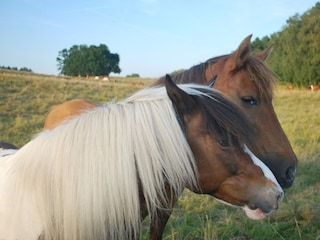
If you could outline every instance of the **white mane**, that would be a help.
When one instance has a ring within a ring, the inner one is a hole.
[[[180,194],[183,190],[185,185],[197,184],[196,168],[192,153],[178,122],[171,102],[168,98],[164,87],[145,89],[119,103],[112,103],[85,113],[57,127],[51,131],[44,131],[27,144],[10,158],[11,166],[6,174],[6,181],[14,191],[15,197],[7,200],[4,196],[0,185],[0,204],[6,202],[18,209],[26,208],[24,201],[29,199],[34,210],[33,217],[38,219],[40,226],[34,227],[35,231],[43,231],[45,240],[56,239],[127,239],[138,234],[141,222],[139,201],[141,197],[145,198],[150,214],[155,214],[155,210],[159,207],[165,207],[166,196],[164,185],[169,184],[175,194]],[[18,219],[22,222],[21,214],[13,215],[11,220],[0,220],[0,224],[4,224],[0,230],[0,238],[7,237],[2,235],[5,228]],[[25,236],[21,226],[14,225],[12,237]],[[184,86],[184,90],[197,91]],[[142,191],[139,196],[140,186]],[[2,210],[0,206],[0,215]]]

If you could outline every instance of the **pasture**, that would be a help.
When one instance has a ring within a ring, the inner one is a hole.
[[[175,210],[166,227],[164,239],[231,239],[235,240],[254,239],[320,239],[320,181],[319,177],[320,167],[320,108],[320,92],[311,92],[304,89],[287,90],[284,86],[278,86],[274,102],[275,108],[282,126],[288,137],[299,160],[298,174],[293,187],[286,191],[284,200],[278,212],[274,215],[262,221],[249,220],[242,211],[224,205],[209,197],[198,195],[185,191],[175,208]],[[59,77],[26,73],[4,70],[0,70],[0,140],[13,143],[20,147],[28,141],[38,132],[42,129],[44,121],[48,112],[53,105],[75,98],[85,98],[101,102],[106,102],[115,98],[120,99],[151,83],[153,79],[111,77],[110,82],[102,82],[101,80]],[[148,226],[146,222],[142,239],[148,239]]]

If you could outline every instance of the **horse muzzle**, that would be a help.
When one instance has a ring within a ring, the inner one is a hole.
[[[273,189],[265,189],[265,193],[263,195],[259,195],[256,200],[243,207],[243,208],[245,212],[248,217],[255,220],[259,220],[263,219],[267,216],[272,214],[273,212],[277,210],[282,200],[283,200],[284,194],[283,190],[277,186]]]

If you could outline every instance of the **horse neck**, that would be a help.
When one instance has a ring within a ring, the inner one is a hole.
[[[177,84],[182,83],[184,84],[187,83],[206,84],[207,82],[205,73],[206,69],[206,63],[202,63],[192,67],[189,69],[178,72],[171,75],[172,80]],[[163,76],[154,83],[153,86],[162,85],[163,85],[165,80],[165,76]]]
[[[164,187],[169,183],[172,193],[180,194],[186,184],[195,183],[196,179],[194,172],[195,166],[193,155],[177,120],[171,102],[167,99],[148,103],[147,101],[135,101],[128,103],[106,105],[75,118],[51,131],[43,132],[12,156],[17,161],[14,168],[19,176],[19,197],[34,194],[36,201],[35,205],[39,207],[48,239],[60,238],[75,239],[82,235],[87,239],[127,238],[126,232],[131,229],[130,235],[138,233],[140,224],[139,187],[141,188],[150,214],[156,214],[156,209],[160,207],[167,207],[163,203],[168,201]],[[93,216],[96,222],[89,221],[88,216]],[[93,228],[94,232],[91,237],[87,235]],[[58,226],[65,231],[61,232],[56,230]],[[66,214],[66,210],[73,213],[75,215]],[[168,131],[159,131],[159,129],[168,129]],[[95,196],[93,205],[91,196]],[[32,193],[28,192],[32,188]]]

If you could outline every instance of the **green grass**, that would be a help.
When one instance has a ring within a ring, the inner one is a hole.
[[[274,102],[274,106],[282,126],[288,137],[299,159],[298,175],[292,188],[286,191],[284,200],[276,214],[262,221],[256,221],[248,219],[241,210],[226,206],[207,196],[197,195],[186,190],[179,200],[165,230],[164,239],[222,239],[239,240],[256,239],[291,240],[320,239],[320,107],[320,92],[308,92],[304,90],[287,90],[279,85]],[[21,146],[27,142],[38,132],[42,129],[45,118],[48,112],[53,105],[75,98],[86,98],[102,102],[116,98],[120,99],[141,88],[140,84],[148,85],[154,79],[127,78],[111,78],[111,82],[103,82],[91,79],[67,78],[0,70],[0,139]],[[148,239],[148,218],[143,225],[142,239]]]

